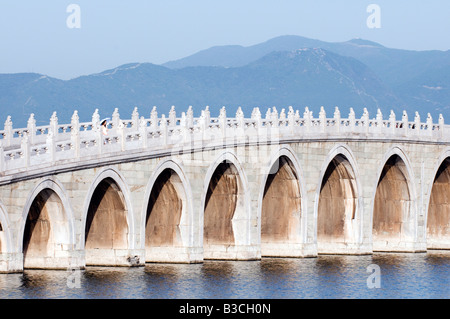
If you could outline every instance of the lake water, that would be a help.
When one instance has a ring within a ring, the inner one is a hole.
[[[145,298],[182,299],[250,299],[355,298],[415,298],[426,299],[431,298],[448,299],[450,295],[450,251],[437,251],[433,253],[407,254],[378,254],[363,256],[320,256],[316,258],[293,259],[281,258],[265,258],[259,261],[207,261],[201,264],[147,264],[143,267],[132,268],[110,267],[88,267],[84,270],[65,271],[41,270],[27,270],[20,274],[0,274],[0,299],[28,299],[32,298],[83,299],[108,298],[137,299]],[[377,268],[379,272],[372,271]]]

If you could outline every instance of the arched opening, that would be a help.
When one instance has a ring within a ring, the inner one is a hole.
[[[173,247],[182,245],[179,226],[186,196],[180,178],[176,172],[168,168],[161,173],[156,180],[151,191],[146,216],[145,240],[146,254],[149,257],[152,253],[152,248],[161,247]]]
[[[298,237],[298,229],[300,221],[301,205],[301,198],[298,178],[292,163],[286,156],[281,156],[273,165],[268,176],[264,189],[262,204],[261,221],[261,256],[277,255],[271,248],[275,243],[287,243],[291,242]]]
[[[411,214],[412,203],[408,183],[406,166],[402,159],[397,155],[393,155],[387,161],[383,168],[377,187],[374,201],[373,222],[373,251],[384,251],[401,250],[405,249],[402,243],[410,240],[411,234],[411,228],[409,223],[412,219]]]
[[[353,170],[347,158],[342,155],[337,155],[330,163],[327,168],[323,177],[320,190],[318,206],[317,227],[317,235],[318,253],[339,253],[346,252],[341,249],[346,245],[355,242],[353,226],[352,222],[355,218],[357,203],[357,199],[355,175]]]
[[[233,246],[235,243],[235,236],[233,226],[233,218],[239,209],[242,209],[243,203],[243,198],[241,198],[241,183],[240,178],[235,166],[229,162],[223,161],[216,168],[210,180],[205,200],[204,209],[204,230],[203,237],[205,257],[208,258],[208,252],[215,250],[218,245],[225,246]]]
[[[430,197],[427,221],[427,249],[450,249],[450,158],[446,158],[440,166],[435,177]]]
[[[86,218],[85,233],[85,244],[86,264],[89,265],[97,264],[104,254],[103,262],[107,263],[109,256],[113,256],[115,249],[128,249],[128,234],[127,209],[122,192],[116,183],[112,178],[104,178],[97,186],[91,198]]]
[[[23,236],[23,244],[24,268],[59,268],[55,260],[55,256],[61,251],[66,250],[69,243],[69,228],[66,213],[60,198],[52,189],[43,189],[35,198],[32,203],[28,213]]]

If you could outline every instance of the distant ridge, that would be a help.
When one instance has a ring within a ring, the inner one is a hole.
[[[53,111],[57,111],[60,121],[68,122],[75,109],[79,111],[80,120],[89,120],[95,108],[108,117],[117,106],[121,115],[129,117],[134,107],[138,107],[140,112],[149,113],[153,106],[157,106],[159,112],[167,112],[173,104],[180,113],[191,104],[196,112],[208,105],[213,114],[225,105],[230,112],[240,106],[248,114],[254,106],[285,108],[292,106],[301,110],[306,106],[318,111],[323,105],[329,115],[336,105],[344,112],[352,106],[358,115],[366,106],[373,115],[379,107],[385,115],[392,109],[397,112],[404,109],[413,115],[418,110],[423,117],[429,112],[436,118],[441,112],[450,122],[450,51],[410,51],[387,48],[377,43],[362,39],[355,39],[339,43],[330,43],[298,36],[282,36],[248,47],[235,45],[212,47],[185,58],[160,65],[149,63],[130,63],[105,71],[65,81],[34,73],[0,74],[0,129],[7,115],[11,115],[15,127],[25,126],[30,113],[34,113],[39,126],[47,124]]]
[[[303,48],[322,48],[341,55],[355,58],[367,65],[388,85],[395,86],[406,82],[431,68],[438,68],[442,66],[450,65],[450,51],[412,51],[387,48],[378,43],[362,39],[354,39],[344,42],[331,43],[293,35],[287,35],[274,38],[262,43],[246,47],[240,46],[216,46],[178,60],[165,63],[163,65],[173,69],[191,66],[216,66],[231,67],[242,66],[260,58],[273,51],[290,51]]]
[[[290,51],[302,48],[311,48],[320,47],[325,48],[326,43],[318,40],[314,40],[303,37],[287,35],[274,38],[259,44],[246,47],[238,45],[215,46],[192,55],[175,61],[171,61],[161,65],[174,69],[192,66],[212,66],[235,67],[243,66],[260,58],[269,53],[276,51]]]

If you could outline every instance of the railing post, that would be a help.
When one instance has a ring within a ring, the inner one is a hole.
[[[27,123],[28,137],[29,140],[27,141],[31,144],[35,143],[34,142],[34,138],[36,133],[36,122],[34,116],[34,114],[32,113],[29,118]]]
[[[189,107],[186,113],[187,126],[190,128],[192,128],[194,124],[193,110],[192,106],[189,106]]]
[[[238,109],[235,116],[237,123],[237,125],[239,128],[243,128],[244,126],[244,114],[241,108],[242,107],[238,107]]]
[[[370,127],[369,118],[369,114],[367,109],[365,107],[361,119],[363,123],[364,129],[364,133],[366,133],[366,135],[369,131],[369,125]]]
[[[4,130],[5,134],[4,143],[3,147],[9,147],[11,144],[13,136],[12,129],[12,125],[11,116],[8,116],[4,124]]]
[[[30,145],[29,140],[28,133],[24,133],[24,134],[21,140],[22,158],[24,158],[25,168],[28,168],[30,163]]]
[[[58,122],[57,113],[55,112],[54,111],[50,119],[50,131],[52,131],[54,135],[54,136],[56,140],[56,134],[58,134]]]
[[[206,128],[209,128],[210,122],[210,113],[209,106],[206,106],[204,112],[205,118]]]
[[[100,123],[100,117],[98,112],[98,108],[97,110],[96,108],[92,116],[92,130],[98,129],[98,127]]]
[[[279,118],[277,110],[275,106],[274,106],[272,110],[271,115],[272,127],[278,127],[279,125]]]
[[[311,115],[308,107],[305,107],[305,110],[303,114],[304,123],[306,130],[307,134],[310,130],[311,126]]]
[[[132,126],[133,130],[138,130],[139,124],[139,116],[138,109],[139,108],[135,107],[132,113]]]
[[[320,131],[323,132],[325,132],[326,122],[326,113],[323,106],[321,106],[319,114],[320,127]]]
[[[285,110],[283,107],[282,109],[279,116],[279,124],[280,122],[282,126],[286,126],[286,115]]]
[[[427,116],[427,122],[426,120],[427,126],[427,131],[429,136],[432,136],[433,134],[433,121],[430,113],[428,113]]]
[[[114,129],[116,129],[118,128],[121,121],[120,120],[120,115],[118,111],[118,108],[115,108],[113,113],[112,116],[112,125]]]
[[[440,114],[439,117],[439,126],[440,136],[443,137],[444,135],[444,130],[445,124],[444,119],[442,114]]]
[[[290,133],[292,133],[294,132],[295,124],[295,113],[292,106],[289,106],[287,118],[288,120],[288,125]]]
[[[421,132],[421,122],[419,113],[416,110],[415,114],[414,125],[415,132],[412,134],[416,135],[419,135]]]
[[[158,123],[158,115],[157,110],[155,105],[152,109],[150,116],[150,124],[151,128],[155,129],[157,127]]]
[[[219,124],[221,131],[223,140],[224,138],[225,140],[227,128],[227,123],[226,110],[225,106],[223,106],[220,111],[218,121],[219,119]]]
[[[390,111],[389,121],[390,125],[391,133],[394,134],[396,133],[396,118],[395,114],[393,110]]]
[[[336,132],[338,132],[339,134],[341,127],[341,115],[338,107],[335,107],[334,118],[336,128]]]
[[[261,113],[259,109],[259,107],[255,107],[252,112],[251,119],[255,121],[255,126],[258,132],[259,132],[262,122]]]
[[[183,141],[186,142],[188,142],[189,138],[188,140],[189,134],[189,130],[187,125],[187,121],[185,112],[182,112],[181,116],[180,125],[181,129],[181,133],[183,137]]]
[[[79,119],[78,112],[75,110],[72,116],[71,121],[71,136],[72,150],[73,148],[75,154],[75,158],[79,158],[80,156],[80,144],[79,123]]]
[[[175,126],[176,124],[176,115],[175,106],[172,106],[169,112],[169,126]]]
[[[142,148],[147,148],[148,144],[147,138],[148,140],[147,131],[147,126],[145,118],[143,116],[140,118],[139,125],[139,130],[141,138],[142,144],[141,142]]]
[[[402,124],[404,131],[404,135],[407,136],[408,136],[409,129],[408,126],[409,122],[408,124],[408,116],[406,111],[403,111],[402,120]]]
[[[235,141],[239,142],[245,137],[244,130],[245,130],[244,123],[244,114],[240,106],[238,109],[235,116],[236,124],[236,128],[232,131],[234,131],[234,135]]]
[[[382,132],[383,124],[383,116],[381,111],[378,107],[377,111],[376,120],[376,130],[379,134],[380,133]]]
[[[117,127],[117,131],[119,136],[121,149],[122,152],[125,151],[126,146],[125,145],[126,141],[125,132],[125,127],[122,121],[119,120],[118,123]]]
[[[353,132],[355,131],[355,127],[356,119],[355,113],[353,109],[354,108],[350,108],[349,116],[348,117],[349,121],[350,131]]]
[[[92,132],[93,136],[96,136],[95,140],[96,145],[98,148],[98,153],[102,155],[103,141],[103,135],[102,131],[100,127],[100,117],[98,111],[98,109],[96,109],[92,117]]]

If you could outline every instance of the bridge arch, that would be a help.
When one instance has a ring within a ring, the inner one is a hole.
[[[290,146],[283,146],[274,152],[268,160],[265,169],[261,183],[258,198],[258,218],[261,222],[258,224],[261,246],[261,256],[294,257],[303,254],[299,245],[306,243],[306,231],[307,221],[305,191],[303,183],[303,174],[297,157]]]
[[[426,231],[426,243],[428,249],[450,249],[450,149],[446,149],[441,155],[434,167],[432,178],[428,188],[429,199],[426,205],[425,227]]]
[[[414,177],[410,161],[407,156],[400,147],[394,146],[385,153],[380,167],[377,174],[378,177],[373,197],[372,214],[372,235],[373,251],[415,251],[414,244],[417,235],[417,212],[416,193],[414,183]]]
[[[146,257],[146,261],[171,262],[192,262],[191,255],[187,253],[187,250],[195,245],[194,240],[194,219],[191,186],[182,166],[180,162],[173,158],[163,160],[157,165],[147,185],[142,215],[141,236],[141,242],[145,243]]]
[[[204,259],[245,259],[250,241],[250,222],[251,218],[250,199],[247,177],[236,155],[227,149],[220,153],[209,167],[205,176],[202,199],[203,243]],[[241,251],[244,246],[246,251]]]
[[[59,181],[55,177],[41,179],[30,193],[25,203],[21,221],[18,242],[19,251],[23,253],[24,268],[67,268],[72,265],[72,253],[75,249],[75,241],[74,220],[72,208],[67,197],[67,192]]]
[[[133,208],[130,196],[130,191],[127,183],[124,177],[115,169],[111,167],[106,167],[97,173],[92,182],[87,194],[84,206],[82,223],[83,227],[83,236],[81,236],[81,244],[85,251],[86,265],[115,265],[126,264],[127,252],[134,248],[134,241],[135,232],[134,227]]]
[[[347,145],[341,144],[335,146],[330,152],[326,158],[321,169],[318,187],[316,191],[315,202],[314,218],[316,225],[315,239],[317,243],[317,250],[319,254],[336,254],[359,253],[361,248],[362,238],[363,212],[362,211],[363,207],[359,177],[358,167],[354,155]]]

